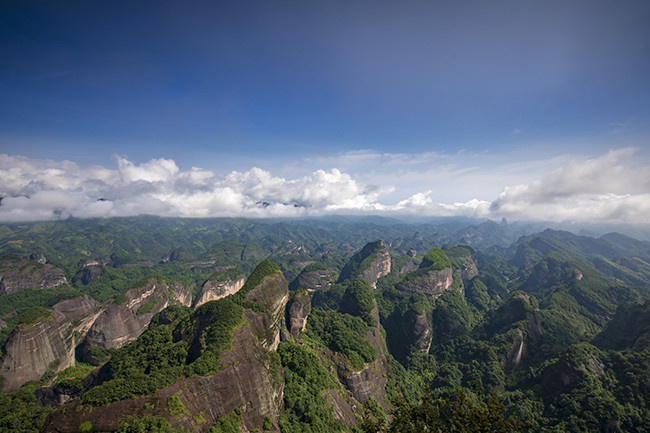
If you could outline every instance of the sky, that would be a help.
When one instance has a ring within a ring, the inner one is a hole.
[[[52,1],[4,0],[0,8],[0,222],[13,222],[147,214],[188,217],[297,217],[342,214],[461,216],[495,219],[650,224],[650,20],[650,1],[467,1],[157,1]]]

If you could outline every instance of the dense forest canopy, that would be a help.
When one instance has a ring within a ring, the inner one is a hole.
[[[521,224],[446,221],[438,224],[408,224],[395,221],[365,222],[361,220],[263,221],[240,219],[195,220],[142,217],[6,225],[0,227],[0,341],[2,348],[0,431],[183,431],[239,431],[240,424],[259,431],[447,431],[650,431],[650,243],[616,233],[593,237]],[[192,395],[197,386],[209,388],[244,364],[275,390],[260,408],[234,404],[228,412],[212,419]],[[59,353],[53,336],[47,341],[57,355],[42,366],[24,364],[32,376],[19,375],[13,366],[21,362],[20,344],[34,332],[64,335]],[[382,256],[374,254],[380,247],[389,249],[390,272],[370,282],[362,279]],[[125,419],[100,420],[128,404],[142,408]]]

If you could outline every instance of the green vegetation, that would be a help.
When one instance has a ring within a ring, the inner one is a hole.
[[[33,381],[25,384],[19,389],[11,393],[0,393],[0,431],[5,432],[13,432],[36,433],[40,432],[47,416],[53,408],[38,405],[34,394],[35,390],[42,385],[40,382]]]
[[[103,405],[113,401],[123,400],[138,395],[149,394],[173,383],[181,376],[202,376],[214,373],[223,367],[219,363],[222,351],[231,348],[234,329],[243,323],[242,307],[235,303],[229,297],[202,305],[190,314],[182,314],[179,307],[175,307],[170,314],[160,313],[156,321],[157,326],[151,328],[136,340],[115,352],[110,360],[103,368],[109,379],[85,393],[82,398],[85,405]]]
[[[512,433],[527,430],[530,425],[517,422],[505,415],[503,405],[493,393],[485,402],[480,392],[469,392],[459,389],[453,399],[434,398],[429,394],[423,395],[418,405],[409,407],[403,400],[396,400],[392,419],[388,423],[385,418],[376,417],[370,412],[361,426],[363,433],[392,432],[396,433],[447,432],[470,433]]]
[[[138,316],[151,313],[158,304],[160,303],[161,299],[152,299],[148,301],[147,301],[140,306],[136,312]]]
[[[77,281],[71,288],[23,291],[0,296],[0,317],[8,326],[0,331],[2,347],[13,330],[50,316],[52,306],[85,293],[100,301],[127,302],[126,291],[155,281],[169,286],[182,285],[196,292],[205,280],[230,278],[252,271],[244,288],[236,295],[192,309],[174,305],[154,315],[148,330],[135,341],[114,352],[92,348],[91,354],[101,369],[90,389],[79,398],[86,408],[155,392],[183,377],[210,375],[221,369],[221,353],[231,347],[234,329],[257,324],[244,322],[244,309],[268,313],[265,308],[245,298],[266,277],[283,273],[290,279],[302,272],[326,270],[344,282],[312,294],[312,310],[300,345],[282,341],[276,353],[259,353],[259,358],[274,374],[275,385],[284,387],[284,414],[278,414],[278,427],[284,432],[329,432],[343,429],[332,416],[332,399],[346,394],[333,372],[339,367],[360,370],[377,359],[379,351],[369,341],[385,337],[389,365],[387,394],[397,402],[392,405],[371,399],[364,405],[365,421],[360,425],[361,431],[516,431],[529,420],[535,431],[650,431],[650,314],[650,244],[615,234],[596,239],[550,230],[530,236],[523,226],[486,223],[468,227],[460,223],[418,226],[344,222],[267,222],[243,220],[184,220],[147,217],[12,225],[0,227],[0,252],[17,254],[42,253],[71,280],[80,269],[79,260],[95,259],[101,262],[101,274],[85,285]],[[89,385],[81,380],[95,367],[80,365],[60,373],[48,372],[40,382],[29,383],[14,393],[0,393],[0,431],[40,431],[50,409],[37,405],[35,390],[46,383],[77,396]],[[436,299],[421,292],[406,295],[395,288],[401,281],[451,266],[455,285]],[[375,242],[358,252],[366,240],[381,236],[390,245],[394,271],[379,280],[375,291],[352,275],[368,267],[382,243]],[[154,416],[129,420],[121,427],[123,432],[179,432],[166,419]],[[238,409],[209,428],[211,432],[236,432],[243,421]],[[162,408],[175,417],[188,413],[183,403],[189,396],[178,393]],[[8,269],[30,270],[20,257],[6,257],[1,264]],[[476,262],[479,275],[463,282],[459,276]],[[154,299],[139,307],[138,315],[154,312],[157,303]],[[254,428],[272,431],[275,414]],[[427,253],[414,271],[420,257],[410,257],[411,248]],[[492,398],[472,390],[474,382]],[[82,423],[78,428],[92,430],[92,424]],[[375,304],[381,321],[375,324]],[[453,246],[464,241],[473,246]],[[160,264],[162,256],[172,260]]]
[[[171,396],[168,402],[169,414],[173,416],[180,415],[189,415],[189,412],[183,403],[180,398],[183,392],[181,389]]]
[[[235,409],[232,413],[225,417],[221,418],[212,426],[207,430],[207,433],[240,433],[241,431],[240,427],[242,421],[241,416],[241,410]]]
[[[291,342],[284,342],[279,345],[278,351],[285,374],[285,386],[284,393],[285,413],[281,415],[278,420],[280,428],[283,433],[308,433],[340,431],[342,427],[333,419],[332,410],[326,398],[320,393],[324,390],[337,388],[335,378],[325,369],[316,355],[303,346],[299,346]]]
[[[376,326],[376,321],[372,313],[375,308],[375,298],[373,290],[368,283],[361,279],[357,279],[350,283],[344,295],[340,305],[341,312],[347,313],[361,318],[370,326]]]
[[[429,250],[425,255],[420,265],[421,270],[426,268],[436,270],[440,270],[453,267],[449,258],[442,249],[435,247]]]
[[[372,329],[359,317],[333,311],[326,312],[315,308],[309,316],[305,337],[312,340],[318,344],[335,352],[345,355],[353,367],[358,370],[363,368],[365,363],[373,362],[377,356],[377,349],[363,337]]]

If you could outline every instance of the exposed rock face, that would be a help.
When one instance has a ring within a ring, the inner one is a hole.
[[[300,334],[305,328],[307,323],[307,319],[311,311],[311,297],[305,292],[297,294],[293,297],[288,305],[288,318],[287,322],[289,330],[294,339],[298,339]]]
[[[77,399],[64,408],[52,412],[45,423],[43,432],[71,433],[80,431],[79,426],[85,422],[91,422],[94,431],[117,431],[122,421],[129,416],[157,415],[167,418],[174,427],[185,427],[189,431],[204,431],[221,417],[229,415],[235,408],[242,409],[242,423],[247,431],[260,427],[268,415],[277,426],[277,415],[282,412],[283,384],[281,368],[275,371],[271,365],[266,349],[262,346],[260,337],[252,327],[243,326],[235,330],[232,350],[222,353],[221,363],[226,367],[212,376],[179,379],[174,385],[162,389],[151,395],[115,402],[101,407],[83,407]],[[187,413],[170,415],[169,401],[175,394],[186,408]],[[247,310],[246,319],[266,314]],[[255,321],[263,320],[259,317]]]
[[[122,421],[129,416],[140,417],[147,415],[164,416],[175,427],[182,427],[189,431],[205,431],[218,419],[228,415],[235,409],[241,409],[243,432],[259,428],[263,424],[265,417],[270,417],[274,425],[277,425],[277,417],[282,411],[284,384],[281,367],[272,365],[272,358],[268,352],[277,348],[289,293],[286,279],[280,274],[265,276],[259,284],[247,293],[246,300],[259,304],[265,312],[245,308],[243,312],[245,323],[234,330],[232,349],[222,353],[220,362],[224,367],[215,374],[202,377],[182,378],[173,384],[150,395],[112,403],[97,407],[83,407],[78,400],[72,401],[69,405],[50,414],[44,427],[43,432],[79,432],[81,423],[90,422],[94,431],[114,431],[119,429]],[[170,413],[170,401],[173,397],[179,399],[186,409],[185,414]]]
[[[287,281],[281,273],[277,275],[264,277],[260,284],[246,294],[246,299],[257,303],[268,309],[271,314],[266,314],[250,316],[245,312],[247,319],[251,325],[263,346],[268,350],[276,350],[280,341],[281,330],[284,326],[285,310],[289,297],[289,293]]]
[[[300,273],[295,282],[294,280],[295,289],[299,289],[303,288],[309,291],[314,291],[330,287],[333,283],[333,278],[329,270],[315,270],[313,271],[304,271]]]
[[[224,281],[215,281],[209,280],[204,283],[201,290],[201,294],[195,305],[197,307],[209,301],[220,299],[235,293],[241,289],[245,283],[246,278],[243,274],[233,280],[228,278]]]
[[[521,329],[516,329],[515,334],[515,338],[513,343],[510,349],[500,363],[502,369],[507,372],[511,372],[514,368],[520,364],[522,360],[526,357],[527,353],[527,345],[526,347],[524,336]]]
[[[6,321],[5,323],[3,320],[2,320],[0,320],[0,330],[7,327]]]
[[[391,258],[386,244],[380,240],[366,244],[363,249],[352,256],[341,272],[338,282],[342,282],[346,280],[353,280],[358,278],[367,282],[374,288],[376,288],[377,280],[391,272]]]
[[[433,338],[433,330],[427,318],[427,314],[423,312],[419,314],[414,311],[410,311],[404,322],[404,332],[406,337],[418,351],[425,354],[429,352]]]
[[[50,317],[25,326],[18,327],[10,336],[6,344],[6,353],[3,357],[0,372],[5,379],[2,383],[2,391],[8,391],[15,390],[27,381],[39,379],[47,371],[58,371],[73,365],[75,361],[74,353],[75,348],[98,314],[99,306],[95,300],[85,296],[79,298],[63,301],[54,306]]]
[[[87,351],[91,347],[97,347],[107,349],[114,349],[120,347],[136,338],[145,331],[153,315],[164,309],[169,305],[175,303],[187,306],[191,305],[191,293],[189,289],[176,284],[170,288],[151,279],[145,287],[131,289],[125,293],[126,301],[122,304],[113,303],[105,309],[91,326],[85,339],[82,352],[85,358],[89,357]]]
[[[401,282],[396,285],[397,289],[405,293],[421,292],[436,298],[441,295],[451,287],[453,282],[452,269],[448,268],[440,270],[426,269],[417,270],[407,274],[405,278]]]
[[[49,264],[44,264],[38,260],[19,259],[15,257],[5,256],[0,261],[0,294],[11,293],[26,289],[48,289],[62,286],[68,283],[62,271]]]
[[[381,404],[384,405],[386,396],[386,386],[390,369],[386,357],[384,340],[382,340],[379,325],[375,325],[366,335],[365,339],[375,346],[378,352],[376,360],[369,364],[359,371],[354,371],[344,362],[337,362],[337,375],[339,380],[344,387],[351,392],[352,396],[360,403],[365,403],[371,396]],[[379,324],[379,319],[377,308],[374,309],[375,323]]]
[[[461,278],[464,280],[470,280],[474,278],[474,277],[478,275],[478,270],[477,266],[475,262],[471,256],[467,256],[456,260],[455,261],[459,269]]]
[[[102,275],[103,270],[101,266],[94,265],[96,266],[88,266],[76,273],[72,280],[74,282],[81,281],[85,285],[89,284],[92,280],[97,278]]]

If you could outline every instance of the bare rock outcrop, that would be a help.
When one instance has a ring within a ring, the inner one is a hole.
[[[404,322],[404,332],[406,337],[411,343],[415,349],[422,353],[428,353],[432,344],[433,336],[433,330],[431,325],[428,320],[426,312],[421,312],[409,311]]]
[[[82,284],[87,285],[93,280],[100,277],[103,272],[103,268],[98,265],[93,265],[85,267],[81,270],[76,273],[72,280],[73,283],[80,281]]]
[[[1,361],[0,372],[4,378],[2,382],[2,391],[8,391],[15,390],[27,381],[40,379],[42,375],[48,371],[59,371],[75,364],[75,349],[99,313],[99,306],[97,302],[86,296],[64,301],[54,305],[48,315],[31,324],[18,326],[11,334],[5,346],[6,352]]]
[[[263,424],[265,417],[270,417],[277,426],[277,415],[282,412],[283,390],[282,372],[280,368],[272,366],[265,347],[252,327],[242,326],[234,331],[232,349],[222,354],[221,364],[225,367],[213,375],[189,378],[182,378],[175,383],[150,395],[119,401],[96,407],[83,406],[80,400],[74,400],[63,408],[56,410],[50,414],[43,429],[44,432],[71,433],[79,432],[81,423],[90,423],[95,431],[117,431],[126,417],[153,415],[164,417],[175,427],[182,427],[190,431],[204,431],[216,422],[219,418],[227,416],[235,409],[241,409],[242,423],[249,431]],[[171,399],[181,402],[185,409],[183,413],[169,413]],[[246,320],[265,314],[247,311]]]
[[[453,275],[451,267],[442,270],[428,269],[420,269],[407,274],[403,280],[395,286],[400,292],[408,293],[421,292],[436,298],[443,294],[445,291],[449,290],[453,283]]]
[[[116,349],[133,340],[145,331],[153,316],[164,309],[170,304],[191,305],[191,291],[177,283],[161,283],[151,278],[145,286],[127,291],[122,299],[123,303],[114,302],[102,311],[90,328],[83,343],[82,350],[84,361],[93,362],[88,350],[93,347],[105,349]]]
[[[195,305],[197,307],[207,302],[220,299],[235,293],[241,289],[245,283],[246,279],[245,275],[239,275],[239,276],[232,278],[227,277],[222,280],[218,279],[213,280],[211,279],[205,282],[202,287],[200,295]]]
[[[362,279],[371,285],[371,287],[376,288],[377,280],[391,272],[391,257],[386,244],[381,239],[373,242],[366,244],[363,249],[353,255],[341,271],[338,281],[339,283],[347,280]]]
[[[292,283],[292,289],[294,290],[305,289],[311,292],[329,288],[334,282],[331,272],[327,269],[313,269],[309,266],[304,269]]]
[[[437,298],[452,287],[453,281],[453,276],[452,263],[445,253],[439,248],[432,248],[424,257],[418,270],[407,273],[401,281],[396,285],[396,289],[405,293],[411,293],[420,292],[431,296]]]
[[[82,405],[80,400],[75,400],[48,415],[43,432],[78,432],[82,424],[91,424],[93,431],[117,431],[125,418],[152,415],[164,417],[175,427],[198,432],[205,431],[219,419],[228,415],[235,409],[241,410],[242,431],[251,431],[260,427],[268,416],[277,427],[277,416],[282,413],[284,385],[282,368],[273,362],[274,358],[268,352],[276,349],[289,295],[287,282],[277,267],[269,263],[261,272],[254,271],[245,286],[230,299],[243,306],[243,326],[234,327],[232,346],[222,352],[219,361],[222,367],[216,373],[199,377],[181,377],[173,384],[151,394],[92,407]],[[196,317],[194,322],[182,327],[179,333],[189,332],[188,337],[200,342],[205,330],[201,317]],[[172,412],[172,405],[183,407],[182,412]],[[202,309],[209,311],[210,305],[203,305]],[[214,318],[208,317],[207,323]]]
[[[308,293],[300,292],[295,295],[288,304],[287,313],[287,323],[289,331],[294,339],[298,339],[300,334],[305,328],[307,324],[307,319],[311,311],[311,299]]]
[[[284,327],[285,319],[285,311],[289,296],[288,284],[282,273],[278,271],[278,274],[265,276],[260,283],[246,294],[246,300],[251,301],[260,305],[265,309],[268,310],[268,314],[257,315],[246,317],[251,326],[260,340],[264,348],[268,350],[276,350],[280,341],[281,331]]]
[[[11,293],[26,289],[48,289],[63,286],[67,284],[67,280],[61,270],[50,264],[43,263],[44,258],[42,259],[37,255],[34,260],[27,259],[23,259],[13,256],[5,256],[0,259],[0,294]]]

